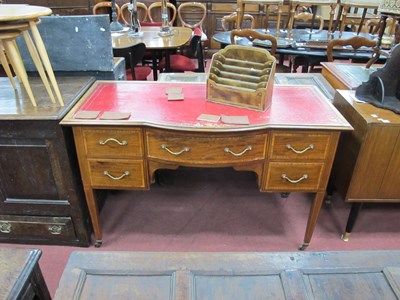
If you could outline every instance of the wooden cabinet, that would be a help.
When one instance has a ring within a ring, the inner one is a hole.
[[[54,14],[65,15],[79,15],[92,14],[92,8],[94,4],[94,0],[74,0],[70,1],[60,0],[3,0],[3,4],[28,4],[32,5],[43,6],[51,8]]]
[[[40,79],[32,76],[30,81],[38,106],[33,108],[24,91],[20,89],[15,93],[7,77],[0,79],[2,90],[0,98],[0,242],[15,243],[54,244],[85,246],[89,246],[90,228],[87,210],[75,152],[72,132],[71,128],[62,128],[58,123],[85,90],[93,83],[94,79],[90,77],[58,77],[57,80],[65,103],[64,107],[52,104]]]

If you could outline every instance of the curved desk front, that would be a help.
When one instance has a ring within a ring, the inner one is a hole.
[[[96,247],[102,244],[102,235],[98,209],[94,193],[94,189],[138,189],[147,190],[154,181],[155,171],[159,169],[175,169],[181,166],[206,168],[211,167],[232,167],[237,170],[254,171],[258,176],[258,184],[261,192],[313,192],[315,196],[310,211],[304,241],[300,248],[305,249],[310,242],[324,196],[340,133],[352,129],[348,122],[343,118],[326,98],[314,86],[293,86],[275,85],[271,108],[263,112],[206,101],[206,84],[202,83],[125,82],[121,81],[112,82],[98,81],[84,96],[62,121],[62,125],[72,125],[84,188],[96,239]],[[233,116],[248,116],[250,125],[239,125],[197,120],[201,114]],[[166,88],[179,86],[184,95],[184,101],[167,101]],[[124,120],[108,120],[101,118],[105,112],[128,113]],[[88,112],[98,112],[90,118],[78,118]]]

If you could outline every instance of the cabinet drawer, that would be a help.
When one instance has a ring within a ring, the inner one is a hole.
[[[143,157],[143,150],[142,133],[140,129],[126,129],[122,128],[108,129],[90,129],[84,128],[82,131],[87,157],[92,158],[126,158]]]
[[[144,165],[143,161],[127,160],[90,160],[89,164],[91,184],[94,188],[146,188]]]
[[[273,132],[271,135],[271,144],[269,158],[275,160],[277,159],[282,160],[302,160],[304,159],[309,160],[311,159],[324,160],[327,156],[329,152],[329,148],[331,141],[331,135],[324,133],[306,133],[296,132],[290,133]]]
[[[76,238],[72,221],[70,217],[50,217],[28,216],[0,215],[0,238],[37,239],[42,238],[60,240],[70,240]]]
[[[221,136],[213,134],[183,134],[153,130],[149,130],[146,134],[148,157],[175,162],[182,162],[197,165],[215,163],[224,163],[245,162],[259,160],[263,160],[265,156],[266,134],[249,134],[243,135]]]
[[[321,178],[323,174],[324,163],[301,163],[279,162],[270,162],[267,166],[265,188],[267,190],[285,191],[298,190],[308,191],[319,189]]]

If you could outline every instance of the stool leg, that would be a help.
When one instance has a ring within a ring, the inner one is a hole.
[[[9,63],[4,53],[4,47],[1,41],[0,42],[0,62],[2,65],[10,81],[12,86],[13,86],[14,90],[18,90],[17,89],[12,73],[12,72],[9,66]]]
[[[50,61],[48,57],[46,49],[40,34],[37,28],[36,24],[34,20],[30,20],[29,23],[33,38],[36,44],[37,49],[39,53],[45,68],[52,84],[56,95],[58,99],[61,106],[64,106],[64,104],[58,85],[52,69]]]
[[[53,104],[54,102],[55,104],[55,99],[52,91],[47,77],[41,61],[39,55],[35,46],[28,32],[29,31],[24,31],[23,34],[27,47],[35,65],[38,71],[43,82]]]
[[[32,105],[36,107],[37,105],[32,92],[28,79],[25,68],[23,64],[22,58],[20,57],[19,52],[12,40],[4,40],[3,43],[5,49],[8,57],[9,57],[12,63],[12,65],[16,73],[19,74],[21,80],[29,97],[32,104]]]

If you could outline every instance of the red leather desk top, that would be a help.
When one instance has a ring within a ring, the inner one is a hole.
[[[351,130],[351,126],[324,96],[314,86],[295,86],[275,85],[271,107],[264,112],[206,101],[206,85],[202,83],[175,83],[132,81],[97,81],[92,87],[63,120],[62,125],[146,125],[156,127],[187,130],[235,131],[268,128],[299,128]],[[248,116],[251,125],[224,124],[220,121],[216,123],[196,120],[200,114],[206,114],[236,116]],[[132,115],[126,120],[99,120],[101,114],[106,111],[117,112],[128,112]],[[166,87],[181,87],[184,95],[184,101],[167,101]],[[74,117],[77,111],[101,111],[97,119],[78,119]]]

